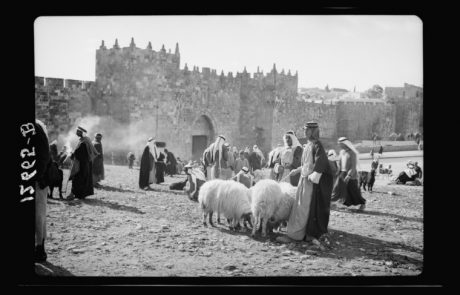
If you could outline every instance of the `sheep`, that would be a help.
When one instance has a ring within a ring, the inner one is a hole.
[[[211,226],[214,226],[212,219],[213,212],[218,212],[218,196],[217,191],[220,185],[224,180],[219,179],[215,179],[206,182],[201,186],[198,197],[198,202],[203,212],[203,226],[207,226],[206,222],[206,218],[209,214],[209,222]]]
[[[257,170],[253,172],[254,176],[254,182],[256,183],[263,179],[270,179],[270,169],[263,169],[261,170]]]
[[[288,220],[295,200],[295,196],[297,188],[287,183],[279,183],[270,179],[262,179],[251,189],[251,194],[252,200],[251,207],[254,219],[255,219],[251,236],[255,236],[258,227],[261,225],[262,237],[266,237],[267,233],[267,223],[278,225]]]
[[[290,216],[291,211],[296,198],[297,187],[293,186],[289,183],[285,182],[280,182],[279,185],[283,194],[279,206],[272,217],[271,217],[269,221],[273,226],[273,228],[279,228],[281,224],[286,225],[288,220]]]
[[[254,186],[251,191],[251,197],[252,199],[251,208],[254,219],[252,234],[250,235],[255,236],[256,230],[258,226],[262,223],[262,236],[265,237],[266,235],[266,230],[267,222],[275,213],[281,202],[282,197],[283,193],[280,186],[276,181],[269,179],[263,179],[258,182]]]
[[[229,226],[231,230],[236,230],[240,227],[239,224],[240,219],[243,219],[246,227],[246,221],[252,226],[251,220],[252,214],[251,206],[250,201],[250,192],[248,188],[244,185],[238,182],[231,180],[227,180],[219,184],[217,191],[217,201],[218,205],[217,209],[219,216],[221,212],[227,219]]]

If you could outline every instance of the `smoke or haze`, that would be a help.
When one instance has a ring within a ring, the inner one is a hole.
[[[71,129],[65,134],[60,134],[57,141],[60,148],[64,145],[68,147],[68,151],[72,151],[76,146],[78,142],[78,138],[76,134],[77,127],[80,126],[86,130],[87,130],[86,136],[93,140],[96,133],[102,133],[102,142],[104,154],[108,155],[113,152],[118,154],[122,152],[126,155],[130,151],[134,153],[136,157],[141,154],[147,142],[148,138],[153,136],[153,128],[155,123],[148,120],[139,121],[128,124],[122,124],[109,117],[89,116],[77,119]]]

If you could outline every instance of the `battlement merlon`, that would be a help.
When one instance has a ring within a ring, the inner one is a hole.
[[[95,81],[90,81],[70,79],[54,78],[50,78],[35,76],[35,85],[38,87],[46,87],[60,89],[80,89],[84,90],[88,89],[94,85],[95,85]]]

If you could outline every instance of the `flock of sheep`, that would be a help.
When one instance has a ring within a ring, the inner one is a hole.
[[[295,201],[295,197],[297,188],[286,182],[277,182],[271,179],[264,179],[257,181],[255,185],[249,188],[242,184],[233,180],[227,180],[215,179],[206,182],[202,185],[199,192],[198,201],[203,213],[203,225],[207,226],[206,220],[209,216],[209,222],[213,227],[212,217],[214,212],[218,215],[217,219],[220,224],[220,214],[225,216],[231,230],[236,230],[240,228],[240,220],[248,230],[247,222],[252,228],[252,232],[251,236],[255,236],[258,228],[262,229],[262,237],[266,237],[267,233],[267,224],[270,224],[270,228],[275,228],[286,222],[289,218],[291,210]]]

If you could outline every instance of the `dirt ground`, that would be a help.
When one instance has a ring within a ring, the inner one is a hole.
[[[360,213],[354,208],[347,208],[340,204],[332,209],[329,223],[330,245],[324,243],[321,247],[307,243],[280,244],[275,241],[276,237],[285,233],[276,231],[267,238],[250,238],[250,231],[231,232],[225,224],[206,227],[202,226],[202,215],[197,203],[190,201],[183,192],[169,192],[168,185],[184,178],[185,176],[166,177],[166,184],[152,186],[154,190],[144,192],[138,188],[139,170],[131,170],[127,167],[105,165],[106,178],[99,189],[95,189],[95,194],[84,200],[67,201],[58,199],[57,191],[54,192],[54,199],[48,199],[47,229],[49,234],[45,246],[49,261],[34,265],[38,275],[65,276],[144,276],[160,277],[169,276],[191,277],[204,276],[217,277],[260,276],[414,276],[421,273],[423,266],[423,187],[394,185],[388,185],[384,179],[377,179],[373,193],[362,192],[367,204],[366,210]]]

